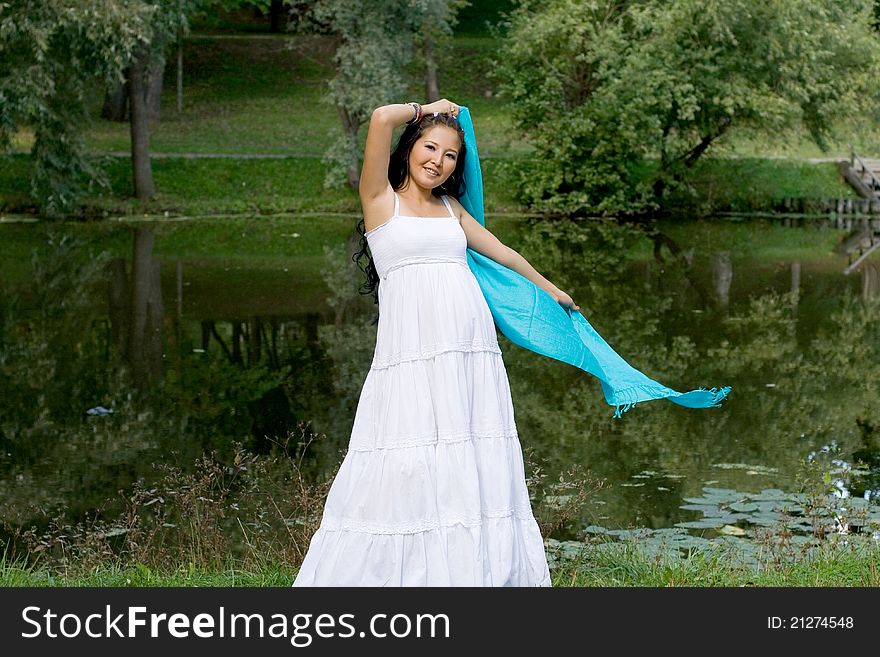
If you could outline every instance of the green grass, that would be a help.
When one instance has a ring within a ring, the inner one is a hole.
[[[768,564],[759,568],[728,563],[721,557],[696,553],[680,559],[655,560],[628,545],[609,550],[588,550],[578,559],[564,562],[550,571],[554,587],[750,587],[868,587],[880,586],[880,546],[853,551],[827,547],[816,556],[785,564]],[[231,562],[220,568],[210,569],[184,564],[173,570],[153,568],[138,564],[123,567],[103,565],[87,572],[63,572],[41,566],[26,566],[19,562],[2,561],[0,565],[0,587],[239,587],[290,586],[297,570],[289,564],[277,562],[243,565]]]
[[[320,156],[327,141],[327,133],[340,123],[334,107],[322,103],[328,77],[332,76],[333,43],[325,37],[313,36],[283,37],[209,40],[197,37],[187,39],[184,46],[184,111],[179,115],[176,110],[175,86],[176,67],[167,65],[161,119],[151,130],[151,147],[154,152],[175,153],[285,154],[300,157]],[[87,144],[95,151],[129,151],[129,124],[97,119],[87,132]],[[95,90],[92,116],[100,115],[101,93]]]
[[[292,157],[321,158],[333,132],[341,130],[337,109],[326,101],[327,83],[333,76],[334,40],[321,36],[288,36],[217,39],[195,34],[184,42],[184,111],[176,111],[176,66],[166,66],[161,122],[151,129],[151,151],[158,153],[207,153],[288,155]],[[490,60],[498,43],[490,37],[468,36],[454,39],[450,48],[440,56],[442,94],[472,109],[483,158],[524,150],[520,139],[513,139],[512,123],[502,110],[489,80]],[[129,151],[129,124],[96,119],[87,132],[87,144],[92,150],[106,152]],[[90,113],[98,118],[103,100],[100,88],[96,88]],[[414,85],[407,98],[422,98],[425,90]],[[461,67],[469,72],[466,76],[450,74]],[[363,125],[359,137],[364,144],[367,125]],[[419,79],[414,68],[412,79]]]
[[[835,126],[827,144],[827,149],[823,150],[810,136],[802,126],[794,125],[787,131],[771,135],[759,134],[740,129],[732,133],[728,139],[724,139],[718,144],[716,153],[722,156],[759,157],[768,157],[792,159],[830,158],[849,159],[852,145],[861,156],[877,157],[880,152],[880,128],[871,117],[842,117]]]
[[[839,174],[836,164],[831,162],[813,163],[797,160],[750,158],[710,158],[699,161],[694,170],[694,188],[701,203],[718,208],[728,208],[732,210],[750,210],[755,207],[771,207],[786,198],[848,198],[858,196]]]
[[[354,215],[360,212],[360,204],[356,192],[347,188],[324,188],[325,167],[318,158],[261,159],[213,158],[209,159],[159,158],[153,160],[153,171],[157,194],[151,202],[140,202],[131,197],[130,159],[123,157],[102,158],[111,185],[110,194],[87,199],[87,215],[164,216],[165,212],[177,216],[199,216],[223,214],[325,213]],[[26,212],[32,210],[27,194],[31,163],[27,155],[14,155],[0,158],[0,212]],[[514,199],[514,190],[503,172],[496,174],[498,160],[489,160],[484,163],[485,189],[485,205],[488,212],[522,211]]]
[[[111,185],[111,193],[86,201],[89,215],[184,215],[303,213],[314,212],[357,214],[360,209],[358,197],[352,189],[324,187],[325,165],[317,158],[259,159],[215,158],[206,159],[174,158],[154,158],[153,169],[157,195],[152,202],[140,202],[131,197],[130,163],[127,157],[103,158]],[[772,207],[785,198],[849,198],[855,194],[842,182],[834,164],[776,160],[728,160],[703,161],[694,179],[696,197],[679,195],[672,204],[686,208],[696,204],[705,212],[712,209],[747,210]],[[517,201],[513,173],[501,157],[483,160],[486,213],[528,213]],[[0,157],[0,212],[26,212],[31,209],[28,197],[30,162],[26,155]]]
[[[754,586],[760,587],[839,586],[880,586],[880,545],[854,552],[826,546],[816,557],[800,559],[791,563],[767,564],[759,568],[726,561],[723,556],[692,552],[687,558],[656,560],[629,545],[620,544],[611,549],[587,549],[580,558],[563,564],[552,572],[554,586],[573,586],[708,587],[731,587]]]
[[[287,564],[270,562],[245,566],[231,562],[221,569],[206,569],[185,563],[175,570],[162,570],[139,564],[121,567],[111,565],[101,566],[89,572],[65,573],[39,566],[27,566],[21,563],[5,563],[0,563],[0,587],[265,587],[270,586],[281,587],[290,586],[296,576],[296,569]]]

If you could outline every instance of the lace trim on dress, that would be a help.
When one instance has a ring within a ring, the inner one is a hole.
[[[383,279],[387,278],[388,274],[393,271],[402,267],[417,264],[457,264],[468,267],[466,259],[458,258],[441,258],[430,256],[413,256],[399,261],[390,266],[382,275]]]
[[[433,531],[457,525],[462,525],[468,527],[480,527],[483,523],[483,518],[502,519],[508,519],[529,522],[533,522],[533,516],[530,508],[519,507],[511,509],[485,510],[478,516],[447,516],[437,520],[420,520],[408,522],[392,523],[379,523],[357,519],[328,517],[322,518],[320,528],[326,531],[350,531],[363,533],[389,535],[396,534],[412,534]]]
[[[434,446],[442,444],[455,444],[472,440],[502,439],[507,440],[519,438],[515,425],[510,427],[493,430],[464,430],[440,436],[435,433],[398,439],[385,439],[386,444],[376,445],[373,440],[364,437],[352,436],[349,446],[347,451],[360,452],[367,452],[377,450],[400,449],[425,446]]]
[[[404,353],[392,359],[384,360],[374,359],[370,369],[376,370],[385,369],[407,362],[419,360],[428,360],[445,353],[452,352],[475,353],[502,353],[497,343],[478,340],[473,341],[467,340],[454,344],[437,347],[433,349]]]

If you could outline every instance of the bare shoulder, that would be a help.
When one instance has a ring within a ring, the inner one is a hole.
[[[458,199],[450,195],[446,197],[449,201],[452,207],[453,211],[461,222],[467,218],[473,218],[460,202]]]
[[[473,249],[503,264],[508,262],[510,251],[496,236],[470,214],[457,199],[449,197],[454,211],[458,216],[460,223],[467,239],[468,247]]]
[[[452,196],[447,196],[453,210],[466,233],[470,230],[474,230],[479,229],[486,230],[464,207],[458,199]]]
[[[394,193],[393,189],[389,183],[381,193],[374,197],[369,197],[361,194],[361,203],[365,227],[365,231],[369,231],[385,223],[392,215],[394,211]]]

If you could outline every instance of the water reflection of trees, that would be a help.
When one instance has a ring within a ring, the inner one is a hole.
[[[142,386],[157,381],[162,373],[164,308],[162,295],[160,260],[153,255],[154,232],[151,226],[140,226],[133,231],[133,243],[130,275],[128,275],[125,258],[115,258],[108,263],[108,300],[112,342],[125,358],[131,370],[133,381]]]
[[[521,438],[563,467],[575,460],[614,480],[622,481],[643,469],[685,475],[682,494],[696,494],[715,463],[754,463],[780,468],[779,485],[792,484],[794,468],[807,449],[835,440],[853,451],[862,446],[857,423],[880,415],[877,386],[880,381],[880,302],[860,299],[847,291],[834,295],[832,312],[818,321],[818,331],[799,341],[797,309],[801,285],[792,273],[791,287],[755,293],[748,304],[726,311],[733,267],[726,256],[711,253],[682,256],[683,249],[670,249],[678,257],[654,260],[653,271],[663,273],[634,280],[625,273],[627,241],[640,239],[636,231],[570,221],[559,225],[535,224],[522,238],[522,253],[552,280],[571,286],[592,323],[626,359],[653,377],[681,391],[700,385],[733,385],[734,392],[722,410],[692,411],[659,401],[643,405],[614,422],[596,381],[564,364],[539,358],[506,342],[505,356],[514,393]],[[633,519],[645,493],[644,489],[615,487],[606,498],[606,513],[612,517]],[[714,301],[702,307],[692,302],[706,298],[693,283],[698,273],[693,261],[701,257],[709,263],[702,271],[715,286]],[[680,517],[676,497],[668,494],[668,517],[652,506],[663,522]],[[593,252],[572,263],[573,245],[591,244]],[[688,305],[681,302],[682,291],[691,291],[695,298]],[[746,474],[739,474],[745,490],[755,482]]]
[[[51,229],[44,250],[32,259],[32,285],[5,292],[0,317],[0,377],[3,393],[0,403],[0,520],[11,525],[43,522],[59,509],[72,519],[101,507],[112,514],[105,501],[140,477],[148,481],[157,475],[150,464],[168,460],[190,465],[205,448],[231,453],[237,440],[254,451],[266,451],[290,432],[300,436],[298,422],[306,422],[333,392],[327,385],[329,362],[320,344],[318,313],[292,319],[254,317],[224,321],[216,319],[182,323],[182,265],[175,263],[177,301],[173,324],[165,314],[158,257],[153,254],[153,231],[147,227],[132,231],[132,261],[90,253],[92,245]],[[87,410],[101,406],[113,412],[104,416],[86,414]]]

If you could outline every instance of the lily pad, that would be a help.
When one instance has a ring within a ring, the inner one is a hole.
[[[695,503],[693,504],[688,504],[679,506],[680,509],[702,512],[704,515],[708,515],[717,513],[718,505],[710,504],[699,504]]]
[[[716,529],[721,527],[726,524],[726,518],[710,518],[712,517],[699,520],[680,522],[675,524],[676,527],[695,529]]]
[[[773,474],[778,473],[778,469],[776,468],[760,465],[740,463],[717,463],[712,465],[712,467],[723,469],[733,470],[734,469],[747,471],[750,474]]]
[[[652,532],[652,530],[648,528],[638,528],[636,529],[628,529],[608,530],[608,534],[617,536],[621,538],[640,538],[644,537]]]
[[[596,534],[609,535],[609,530],[605,528],[600,526],[591,525],[583,529],[584,533]]]
[[[764,489],[758,494],[750,495],[750,498],[754,500],[786,500],[790,499],[790,494],[778,489]]]

